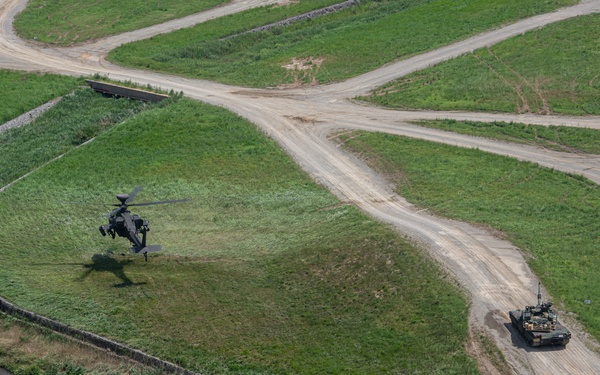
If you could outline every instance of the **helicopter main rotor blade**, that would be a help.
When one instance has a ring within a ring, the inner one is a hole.
[[[115,204],[109,203],[100,203],[82,202],[59,202],[62,203],[71,205],[75,205],[94,206],[115,206]]]
[[[127,205],[130,206],[144,206],[155,205],[164,204],[175,203],[192,201],[189,199],[181,199],[177,200],[170,200],[153,202],[141,203]]]
[[[135,186],[133,191],[129,194],[129,198],[125,201],[125,204],[130,204],[128,203],[134,200],[137,195],[143,188],[142,186]]]

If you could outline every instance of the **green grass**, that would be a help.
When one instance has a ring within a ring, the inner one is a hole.
[[[66,96],[56,105],[30,124],[0,133],[0,152],[3,156],[0,160],[0,187],[5,185],[28,173],[37,167],[69,151],[114,125],[119,123],[141,111],[152,106],[139,101],[135,101],[127,99],[116,99],[99,94],[88,88],[78,90],[71,94]]]
[[[77,78],[66,77],[50,74],[37,74],[0,70],[0,96],[2,99],[2,106],[0,106],[0,125],[55,98],[66,94],[75,89],[80,82]]]
[[[224,110],[184,99],[168,106],[148,110],[100,135],[92,142],[39,170],[0,195],[0,294],[22,306],[74,326],[111,337],[203,373],[267,374],[272,373],[432,373],[447,374],[478,374],[476,362],[465,354],[468,307],[465,298],[429,258],[400,239],[391,229],[368,218],[352,206],[342,205],[328,192],[311,181],[274,143],[259,133],[251,124]],[[134,211],[150,221],[149,243],[163,245],[164,251],[144,262],[143,257],[127,256],[128,241],[100,236],[98,229],[110,207],[67,204],[63,202],[113,203],[115,194],[129,191],[137,184],[145,187],[135,201],[192,198],[192,203],[142,207]]]
[[[54,44],[65,45],[87,41],[142,28],[209,9],[227,2],[227,0],[207,0],[197,1],[177,0],[135,1],[104,0],[84,2],[73,0],[56,0],[52,1],[38,0],[30,0],[25,10],[19,14],[15,21],[15,27],[20,36],[26,38]]]
[[[505,233],[510,241],[530,255],[529,263],[561,308],[574,312],[594,337],[600,338],[600,314],[594,305],[585,305],[584,300],[600,301],[598,242],[600,238],[600,187],[581,177],[566,174],[509,158],[485,153],[474,149],[465,149],[387,135],[371,133],[344,135],[350,149],[361,154],[374,167],[381,170],[395,182],[398,192],[412,202],[437,214],[469,222],[482,223]]]
[[[375,91],[371,97],[364,99],[391,108],[410,109],[465,110],[574,115],[600,114],[600,78],[598,74],[597,64],[600,39],[596,37],[600,31],[600,15],[589,15],[556,23],[450,61],[404,77]]]
[[[499,1],[477,0],[424,0],[370,1],[366,0],[359,6],[323,17],[268,31],[221,40],[220,38],[257,26],[288,17],[291,11],[286,8],[261,8],[211,21],[192,28],[154,37],[150,39],[122,46],[112,51],[109,56],[111,61],[128,66],[160,71],[197,78],[209,79],[231,84],[260,87],[313,82],[326,83],[345,79],[374,69],[392,61],[441,46],[502,24],[578,2],[573,0],[505,0]],[[302,72],[283,68],[295,58],[309,60],[310,69]],[[289,9],[299,9],[310,1],[303,1],[296,5],[290,5]]]
[[[594,129],[559,126],[548,126],[529,125],[517,123],[491,122],[468,122],[452,120],[437,120],[433,121],[422,121],[416,122],[417,125],[465,134],[536,146],[552,150],[567,152],[600,154],[600,131]]]

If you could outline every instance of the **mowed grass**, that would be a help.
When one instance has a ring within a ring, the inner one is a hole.
[[[2,104],[0,107],[0,125],[51,100],[64,95],[75,89],[80,82],[75,78],[49,74],[41,74],[18,72],[4,70],[0,70],[0,96],[2,99]]]
[[[544,126],[515,123],[495,122],[478,122],[447,120],[437,120],[433,121],[417,121],[417,125],[449,131],[457,133],[490,138],[517,143],[531,145],[557,151],[577,153],[585,153],[600,154],[600,131],[593,129],[562,126]]]
[[[124,98],[120,99],[106,97],[88,88],[77,90],[66,96],[57,104],[28,125],[11,129],[0,134],[0,188],[24,175],[43,164],[69,151],[114,125],[119,123],[145,109],[153,106],[139,101],[135,101]],[[41,84],[39,90],[32,87],[35,92],[45,92]]]
[[[579,115],[600,114],[600,79],[598,69],[598,52],[600,48],[600,14],[579,17],[546,26],[495,45],[407,76],[376,90],[372,96],[364,99],[382,106],[403,109],[467,110],[526,113]]]
[[[370,71],[392,61],[441,46],[499,25],[532,15],[550,11],[558,7],[578,3],[574,0],[503,0],[499,1],[477,0],[398,0],[366,1],[359,5],[337,13],[258,33],[245,34],[223,39],[248,29],[289,17],[291,9],[298,9],[314,1],[304,1],[281,8],[260,8],[204,23],[193,28],[178,31],[122,46],[112,51],[109,60],[123,65],[239,85],[258,87],[322,83],[338,81]]]
[[[227,0],[212,0],[190,1],[182,0],[132,1],[104,0],[83,2],[75,0],[56,0],[52,1],[38,0],[30,0],[25,10],[16,17],[14,24],[16,29],[20,36],[26,38],[54,44],[65,45],[87,41],[142,28],[209,9],[227,2]]]
[[[166,107],[150,109],[98,136],[94,141],[39,170],[0,194],[0,294],[20,305],[63,322],[113,338],[202,373],[345,373],[407,373],[478,374],[476,362],[465,354],[468,303],[442,270],[420,251],[403,241],[389,228],[369,218],[352,206],[340,204],[331,194],[311,181],[274,143],[259,133],[251,124],[222,109],[183,99]],[[144,262],[141,256],[127,255],[128,241],[101,236],[98,229],[110,207],[68,203],[115,203],[115,194],[130,191],[136,185],[145,186],[136,201],[190,198],[192,202],[133,209],[150,221],[149,243],[163,245],[164,251]]]
[[[528,262],[547,288],[559,308],[575,313],[594,337],[600,338],[600,314],[593,304],[600,299],[600,287],[598,273],[600,262],[598,255],[600,236],[600,187],[581,177],[566,174],[509,158],[490,154],[473,149],[465,149],[422,141],[375,133],[355,133],[342,136],[349,149],[360,154],[375,168],[382,171],[396,184],[398,193],[420,207],[429,209],[436,214],[489,226],[506,234],[507,238],[529,255]],[[588,299],[592,301],[592,305],[583,304]]]

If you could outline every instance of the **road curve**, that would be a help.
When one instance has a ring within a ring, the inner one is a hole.
[[[341,151],[337,145],[328,139],[330,132],[351,128],[386,132],[433,140],[465,147],[475,147],[570,172],[583,174],[595,181],[600,182],[599,156],[553,153],[533,148],[443,132],[407,125],[406,121],[424,118],[493,119],[504,115],[458,112],[400,112],[361,106],[348,100],[388,81],[408,73],[452,58],[477,45],[489,45],[542,25],[583,14],[600,11],[600,0],[587,0],[576,6],[518,22],[461,42],[395,63],[345,82],[307,89],[291,90],[251,90],[214,83],[121,68],[108,63],[102,59],[108,49],[133,36],[122,39],[118,36],[87,46],[65,49],[44,48],[19,40],[12,31],[12,19],[25,4],[26,0],[0,0],[0,68],[53,72],[72,75],[105,74],[114,79],[129,80],[184,92],[189,97],[228,108],[253,122],[273,138],[312,176],[344,201],[353,203],[372,216],[393,225],[403,234],[429,251],[467,290],[472,300],[470,321],[473,331],[485,331],[504,353],[514,373],[521,374],[559,373],[564,374],[600,374],[600,357],[587,347],[593,343],[582,341],[584,335],[573,326],[574,338],[565,350],[532,349],[525,346],[508,324],[507,310],[530,304],[535,300],[536,278],[529,269],[520,251],[508,242],[495,237],[488,231],[463,223],[436,217],[414,207],[396,194],[388,183],[356,158]],[[598,127],[598,118],[562,118],[542,116],[522,116],[520,122],[547,124],[566,122],[571,126]],[[249,0],[230,3],[257,6],[266,2]],[[170,26],[163,25],[153,30],[168,31]],[[148,37],[153,31],[141,33],[138,37]],[[202,22],[202,16],[195,15],[197,22]]]

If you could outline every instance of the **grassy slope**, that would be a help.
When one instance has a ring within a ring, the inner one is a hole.
[[[598,75],[597,63],[600,40],[597,36],[600,31],[600,15],[590,15],[550,25],[465,56],[407,76],[378,90],[368,100],[378,104],[394,108],[424,108],[442,110],[455,110],[459,109],[489,111],[573,114],[577,115],[600,114],[600,79]]]
[[[34,74],[0,70],[0,96],[2,99],[2,104],[0,107],[0,125],[55,98],[66,94],[73,90],[79,82],[77,79],[70,77],[65,77],[49,74]]]
[[[367,159],[372,165],[392,178],[400,194],[416,204],[441,215],[491,226],[505,233],[511,241],[531,255],[529,263],[559,304],[563,303],[568,310],[575,312],[594,336],[600,338],[600,314],[593,306],[583,304],[585,299],[600,300],[598,244],[600,237],[600,189],[597,185],[577,176],[572,176],[508,158],[489,154],[471,149],[465,149],[380,134],[361,133],[360,136],[345,135],[348,139],[347,146]]]
[[[205,23],[194,28],[181,30],[117,48],[109,55],[112,61],[125,65],[249,86],[273,86],[294,82],[294,73],[282,68],[294,58],[324,59],[319,69],[316,63],[303,80],[306,84],[314,78],[322,83],[340,80],[366,72],[396,59],[434,48],[510,21],[554,9],[560,6],[577,3],[573,0],[505,0],[499,1],[477,0],[399,0],[395,1],[363,1],[359,7],[324,17],[265,32],[223,40],[219,38],[247,29],[250,25],[257,26],[285,16],[279,9],[259,9]]]
[[[205,373],[354,373],[403,371],[409,373],[477,373],[475,362],[465,355],[467,303],[432,262],[380,224],[370,220],[351,206],[340,206],[334,197],[311,181],[274,144],[259,134],[252,125],[223,110],[183,99],[171,106],[149,110],[101,135],[95,141],[40,170],[0,195],[0,293],[21,305],[60,320],[123,341]],[[128,191],[135,185],[145,185],[137,201],[191,197],[193,203],[143,207],[138,212],[151,221],[150,243],[161,243],[166,251],[145,263],[141,257],[124,256],[128,245],[124,239],[102,238],[97,230],[108,208],[60,203],[65,201],[114,202],[114,194]]]
[[[52,1],[38,0],[30,0],[26,9],[15,19],[15,28],[22,37],[62,45],[76,43],[133,30],[174,19],[212,8],[226,2],[228,0],[205,0],[199,1],[177,0],[164,0],[150,1],[132,0],[124,2],[119,0],[102,0],[82,2],[77,0],[56,0]]]
[[[139,101],[108,98],[89,89],[81,89],[65,97],[61,101],[29,125],[9,130],[0,134],[0,152],[4,157],[0,161],[0,187],[5,185],[24,175],[44,163],[70,150],[116,124],[150,106]]]

